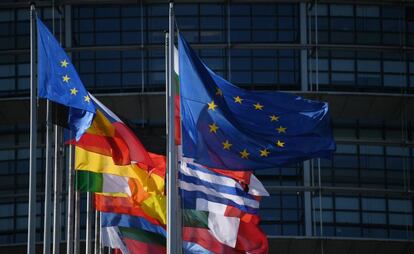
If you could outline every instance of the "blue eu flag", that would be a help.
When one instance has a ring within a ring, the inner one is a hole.
[[[96,110],[92,102],[89,94],[83,85],[76,71],[69,58],[57,41],[40,19],[37,19],[38,43],[38,96],[61,104],[65,106],[69,107],[69,116],[68,123],[71,130],[75,131],[77,141],[91,124]]]
[[[257,91],[248,91],[237,87],[217,75],[206,66],[198,57],[181,35],[179,35],[179,69],[183,149],[183,155],[194,159],[199,163],[210,167],[237,170],[253,170],[270,168],[298,162],[317,157],[330,158],[335,148],[330,122],[330,118],[327,103],[309,100],[290,94],[279,92]]]

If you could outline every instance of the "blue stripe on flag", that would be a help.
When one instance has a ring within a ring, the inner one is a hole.
[[[200,245],[196,243],[192,242],[183,241],[183,246],[184,254],[213,254],[215,253],[211,252]]]
[[[151,223],[145,219],[141,217],[134,216],[125,214],[121,214],[105,212],[101,212],[102,216],[101,226],[103,227],[118,226],[132,228],[137,228],[145,230],[150,232],[157,233],[161,235],[166,236],[166,230],[162,227]]]
[[[227,186],[216,184],[209,182],[203,180],[197,177],[185,175],[180,172],[179,173],[179,179],[184,181],[188,183],[192,183],[197,185],[201,185],[215,190],[221,193],[225,193],[235,195],[253,200],[256,200],[253,196],[238,188]]]
[[[188,191],[181,189],[180,188],[180,192],[184,206],[192,207],[196,207],[196,203],[195,203],[197,198],[201,198],[209,201],[223,204],[232,206],[237,208],[247,213],[256,214],[258,213],[258,209],[247,206],[240,205],[231,200],[210,195],[207,194],[199,191]]]

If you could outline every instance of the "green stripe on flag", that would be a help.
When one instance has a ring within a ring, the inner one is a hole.
[[[88,171],[75,170],[75,189],[84,192],[102,192],[103,184],[103,176],[101,173],[97,173]]]
[[[166,238],[162,235],[143,230],[136,228],[118,227],[123,237],[124,237],[141,242],[157,245],[165,246],[166,244]]]
[[[184,209],[182,210],[183,218],[183,225],[186,227],[208,228],[208,220],[209,212],[203,211]]]

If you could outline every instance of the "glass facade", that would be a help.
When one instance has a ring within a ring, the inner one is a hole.
[[[345,92],[400,96],[401,94],[412,95],[414,84],[414,7],[407,4],[327,4],[256,2],[241,2],[183,3],[176,1],[176,18],[178,27],[209,67],[227,79],[246,89],[327,92]],[[412,124],[402,113],[395,122],[368,122],[362,119],[333,118],[334,134],[339,143],[332,161],[314,160],[305,165],[301,164],[257,172],[259,178],[271,192],[271,196],[263,199],[261,213],[263,230],[270,236],[321,236],[387,239],[413,239],[414,202],[412,198],[414,153]],[[163,92],[165,85],[165,31],[168,26],[168,5],[140,1],[136,4],[95,4],[90,0],[87,5],[77,3],[51,8],[51,1],[41,1],[46,7],[39,7],[37,13],[69,52],[84,84],[91,92],[99,94],[141,92]],[[28,164],[28,124],[4,123],[0,119],[0,244],[24,243],[27,237]],[[27,96],[29,92],[29,11],[17,2],[0,8],[0,100],[12,100]],[[38,240],[42,240],[44,161],[44,128],[39,132],[38,169]],[[164,144],[150,145],[162,151]],[[142,122],[139,118],[129,121]],[[87,209],[82,206],[82,214]]]

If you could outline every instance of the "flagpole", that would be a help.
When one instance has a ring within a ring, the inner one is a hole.
[[[74,158],[74,149],[73,145],[69,145],[69,150],[68,157],[69,160],[68,165],[69,163],[68,172],[68,178],[67,182],[68,186],[67,201],[67,237],[66,235],[67,246],[66,251],[67,249],[67,254],[72,254],[73,252],[73,231],[74,223],[73,225],[74,217],[74,204],[73,200],[74,192]]]
[[[44,235],[43,254],[50,254],[51,234],[51,220],[52,216],[51,201],[52,175],[52,163],[53,163],[51,154],[52,152],[52,148],[51,144],[52,140],[52,121],[51,106],[51,102],[47,99],[46,114],[46,146],[45,150],[46,156],[45,161],[46,159],[45,172],[45,186],[44,217]]]
[[[74,176],[75,172],[74,165],[75,151],[73,145],[69,145],[68,150],[68,171],[67,178],[68,176],[67,182],[68,186],[67,197],[67,235],[66,233],[67,249],[66,247],[67,254],[73,254],[74,244],[74,184]],[[65,26],[65,41],[66,47],[71,47],[71,6],[65,5],[64,9],[65,23],[64,28]],[[70,140],[74,137],[70,136]]]
[[[36,229],[36,177],[37,171],[36,167],[37,159],[37,125],[36,90],[35,63],[35,3],[31,1],[30,6],[30,75],[30,143],[30,152],[29,175],[29,200],[28,223],[28,230],[27,253],[30,254],[35,254]]]
[[[54,195],[53,218],[53,254],[60,254],[61,230],[61,202],[62,180],[62,164],[61,147],[60,143],[62,139],[61,135],[62,131],[60,126],[55,125],[55,146],[54,150],[55,150],[54,154],[55,158],[54,165]],[[54,113],[57,114],[57,112]]]
[[[47,100],[46,103],[46,136],[45,159],[46,163],[45,168],[45,195],[44,208],[44,227],[43,250],[43,254],[50,254],[51,234],[51,219],[53,215],[52,213],[51,204],[52,203],[51,199],[52,179],[53,175],[52,168],[53,161],[51,156],[52,150],[51,141],[52,143],[52,111],[51,113],[52,107],[51,101]],[[52,30],[53,36],[55,33],[55,12],[54,1],[52,1]]]
[[[99,253],[100,239],[99,240],[100,232],[100,220],[99,211],[95,210],[95,231],[94,235],[95,240],[94,249],[94,254],[98,254]]]
[[[73,253],[75,254],[79,254],[80,252],[80,228],[79,230],[80,222],[80,192],[76,190],[75,191],[74,190],[75,194],[74,206],[75,210],[74,217],[74,237],[73,241],[74,241]]]
[[[99,233],[99,252],[97,253],[102,254],[104,253],[104,248],[102,244],[102,224],[101,226],[102,222],[102,212],[99,212],[99,230],[100,228]]]
[[[176,92],[174,84],[174,40],[175,36],[174,31],[175,28],[174,23],[174,5],[173,1],[169,1],[169,27],[168,50],[168,104],[167,109],[168,119],[167,126],[168,132],[167,139],[168,137],[167,157],[168,155],[167,164],[168,168],[167,173],[168,186],[167,191],[167,254],[180,254],[182,251],[182,244],[180,231],[178,230],[179,224],[178,216],[182,216],[179,212],[178,200],[177,177],[177,153],[174,136],[175,134],[175,120],[174,116],[175,110],[175,98]]]
[[[92,215],[93,209],[92,207],[93,193],[92,193],[88,191],[87,194],[87,199],[86,224],[86,239],[85,249],[86,249],[85,253],[87,254],[91,254],[92,246],[91,247],[92,229],[92,222],[93,218]]]

